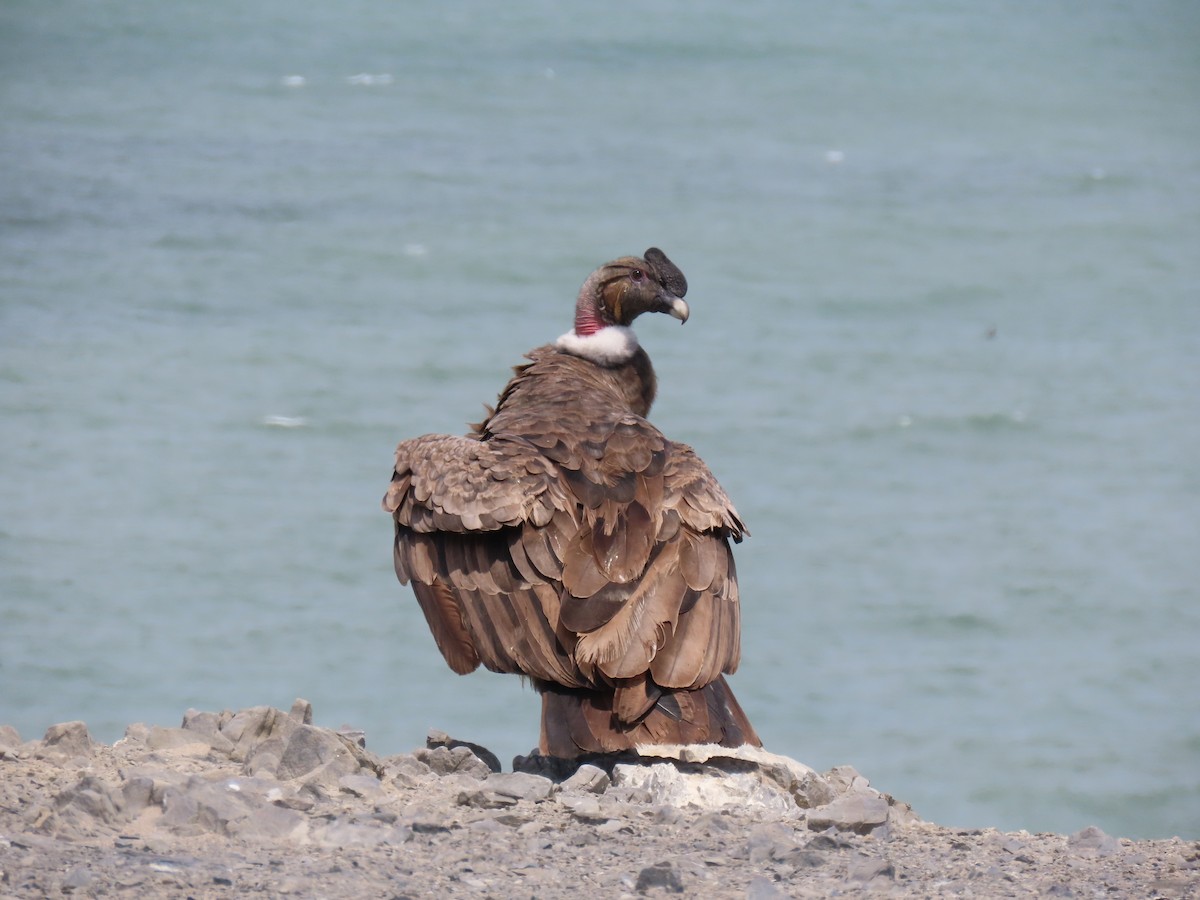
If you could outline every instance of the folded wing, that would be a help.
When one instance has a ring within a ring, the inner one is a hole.
[[[740,615],[737,582],[729,540],[739,541],[746,529],[710,471],[689,447],[669,441],[642,417],[626,412],[571,425],[551,418],[526,423],[520,435],[488,433],[485,440],[431,435],[402,443],[397,450],[395,472],[383,505],[396,520],[395,565],[400,580],[412,585],[441,652],[455,672],[469,672],[479,665],[570,688],[613,688],[615,715],[626,722],[642,716],[667,689],[697,689],[736,669],[739,657]]]

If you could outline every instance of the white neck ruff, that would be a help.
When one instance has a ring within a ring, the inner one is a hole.
[[[583,358],[603,366],[613,366],[627,363],[634,355],[640,346],[636,336],[632,329],[626,326],[611,325],[598,330],[589,336],[580,336],[573,330],[558,338],[554,346],[560,351]]]

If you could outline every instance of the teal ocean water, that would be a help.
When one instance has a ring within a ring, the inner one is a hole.
[[[638,322],[661,378],[656,424],[699,450],[725,485],[754,534],[737,552],[744,604],[743,666],[731,683],[770,748],[821,768],[848,762],[927,818],[954,826],[1200,837],[1200,56],[1200,7],[1188,2],[829,4],[662,2],[617,5],[220,2],[201,5],[12,0],[0,10],[0,718],[32,739],[54,722],[82,718],[106,742],[134,720],[173,725],[183,711],[311,699],[321,724],[360,726],[379,753],[411,750],[433,725],[511,756],[535,744],[539,701],[513,677],[452,675],[438,656],[415,603],[391,573],[390,522],[378,508],[398,439],[475,422],[524,351],[567,330],[578,284],[598,262],[658,244],[687,272],[693,319]]]

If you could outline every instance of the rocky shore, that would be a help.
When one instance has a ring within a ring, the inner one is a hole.
[[[216,713],[187,711],[180,727],[134,725],[112,746],[94,742],[81,721],[54,725],[41,740],[23,741],[13,728],[0,725],[0,897],[231,897],[248,893],[326,898],[480,897],[595,898],[678,895],[711,898],[825,897],[846,895],[1014,897],[1200,897],[1200,843],[1191,840],[1131,841],[1089,827],[1072,836],[947,829],[921,820],[906,804],[878,791],[848,765],[821,774],[794,760],[751,749],[683,748],[672,759],[641,757],[600,758],[581,764],[535,756],[518,758],[507,772],[487,749],[435,733],[414,753],[381,758],[365,749],[362,734],[313,726],[311,705],[298,700],[289,713],[268,707]]]

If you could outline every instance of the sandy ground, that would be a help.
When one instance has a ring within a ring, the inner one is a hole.
[[[597,898],[678,895],[711,898],[823,897],[853,895],[913,897],[1200,897],[1200,841],[1129,841],[1088,828],[1072,836],[948,829],[921,820],[905,804],[878,792],[849,766],[819,774],[794,761],[762,753],[739,759],[684,752],[684,762],[643,759],[599,760],[582,767],[534,757],[505,773],[487,750],[437,735],[414,753],[380,759],[362,748],[360,736],[312,726],[310,708],[300,700],[290,713],[263,707],[237,712],[185,714],[183,727],[130,726],[125,738],[111,746],[93,742],[82,722],[53,726],[41,740],[24,741],[10,728],[0,726],[0,897],[228,897],[250,894],[340,898],[467,897]]]

